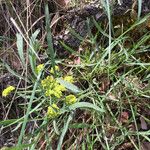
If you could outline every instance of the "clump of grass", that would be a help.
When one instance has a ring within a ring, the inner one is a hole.
[[[0,122],[1,130],[11,127],[13,128],[12,132],[19,132],[14,148],[23,149],[27,148],[32,149],[90,149],[142,149],[143,143],[149,141],[150,134],[148,129],[149,123],[149,101],[150,93],[149,91],[150,65],[148,61],[142,58],[148,51],[149,45],[148,41],[150,37],[148,29],[146,33],[142,32],[142,36],[139,38],[133,36],[132,32],[138,31],[135,29],[144,24],[149,16],[140,19],[132,24],[127,29],[122,25],[120,36],[115,28],[112,35],[113,26],[111,24],[111,16],[109,8],[106,10],[109,22],[108,27],[103,29],[103,25],[101,25],[93,19],[92,22],[97,33],[92,35],[92,28],[88,38],[90,46],[88,44],[80,47],[84,50],[76,57],[80,57],[80,61],[76,64],[69,58],[60,59],[56,56],[53,47],[52,35],[49,25],[50,19],[48,5],[45,6],[46,24],[47,39],[44,41],[49,46],[42,52],[38,52],[41,46],[39,41],[41,31],[37,30],[31,34],[26,30],[25,34],[19,24],[13,18],[12,21],[19,33],[16,35],[18,55],[22,68],[22,72],[16,72],[7,64],[4,65],[10,73],[20,79],[9,107],[12,111],[16,100],[20,103],[17,105],[21,110],[22,114],[14,119],[8,118]],[[41,64],[41,55],[46,57],[49,60]],[[140,17],[140,0],[138,17]],[[107,0],[106,6],[110,6]],[[11,96],[6,98],[11,100]],[[19,17],[21,22],[22,17]],[[127,42],[132,40],[132,43]],[[25,53],[23,48],[26,48]],[[72,52],[75,51],[70,48]]]

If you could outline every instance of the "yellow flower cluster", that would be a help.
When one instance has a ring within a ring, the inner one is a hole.
[[[71,105],[77,102],[77,97],[76,99],[75,95],[69,95],[65,97],[62,93],[68,90],[62,85],[53,77],[54,71],[54,70],[52,67],[50,70],[51,75],[47,76],[46,78],[41,81],[41,84],[45,92],[45,96],[51,97],[62,98],[64,101],[66,105]],[[52,105],[48,107],[47,113],[47,117],[49,118],[53,118],[57,117],[60,113],[60,110],[56,104],[52,104]],[[74,81],[74,80],[73,76],[69,75],[62,78],[65,81],[70,82],[68,83],[73,83]],[[55,66],[55,70],[57,74],[59,70],[60,70],[58,66]],[[42,66],[41,67],[42,69]]]
[[[3,90],[2,95],[4,97],[8,96],[14,89],[15,91],[15,87],[11,86],[8,86],[7,88]]]
[[[56,64],[55,69],[56,72],[60,71],[60,69]],[[54,74],[54,70],[53,67],[50,69],[50,73],[53,74]]]
[[[59,114],[59,108],[56,104],[52,104],[52,105],[48,107],[47,113],[47,117],[50,118],[54,118],[58,116]]]
[[[61,85],[56,79],[55,80],[53,76],[47,76],[46,79],[42,80],[41,82],[42,86],[45,91],[45,95],[48,96],[54,96],[58,98],[60,98],[62,96],[62,92],[67,90],[66,89],[63,85]]]
[[[44,64],[39,64],[36,68],[36,72],[38,75],[43,68],[44,68]]]
[[[75,83],[74,82],[73,76],[68,76],[70,75],[64,77],[65,82],[66,81],[71,83]]]
[[[71,105],[77,102],[77,100],[75,96],[73,95],[68,95],[67,97],[66,95],[65,101],[66,105]]]

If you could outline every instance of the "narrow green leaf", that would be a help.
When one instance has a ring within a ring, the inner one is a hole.
[[[88,108],[93,109],[100,112],[105,112],[102,108],[98,107],[98,106],[88,102],[78,102],[70,106],[69,107],[70,110],[74,110],[78,108]]]
[[[30,144],[23,144],[19,146],[11,147],[6,147],[5,150],[21,150],[26,149],[32,146],[34,144],[32,143]]]
[[[35,53],[37,50],[37,40],[36,39],[40,31],[39,29],[35,31],[32,35],[30,39],[30,44],[31,48],[29,48],[29,59],[32,71],[35,76],[36,76],[35,70],[36,66],[36,60],[37,58],[35,54],[32,49],[34,49]]]
[[[57,79],[58,82],[69,90],[73,92],[74,93],[78,93],[82,91],[78,88],[78,87],[73,84],[63,80],[64,79],[58,78]]]
[[[24,120],[21,130],[20,135],[18,141],[18,146],[20,146],[22,142],[25,131],[25,128],[28,121],[28,117],[30,112],[33,101],[35,95],[36,89],[38,86],[41,75],[41,72],[40,72],[34,85],[32,94],[29,102],[25,117],[24,116]]]
[[[150,78],[150,74],[149,73],[146,77],[147,78],[145,79]]]
[[[5,126],[13,123],[14,122],[18,121],[18,119],[12,119],[8,120],[0,121],[0,126]],[[24,119],[20,120],[21,121]]]
[[[60,41],[61,44],[64,48],[66,50],[69,52],[71,52],[71,53],[76,55],[79,56],[77,53],[78,52],[74,50],[64,43],[65,42]]]
[[[33,45],[36,41],[37,37],[40,32],[40,29],[38,29],[31,35],[31,39],[30,37],[31,41],[29,42],[33,42]]]
[[[47,38],[48,48],[47,53],[51,60],[52,66],[54,70],[55,75],[56,74],[55,69],[55,59],[53,45],[51,32],[50,25],[50,17],[48,4],[46,1],[45,8],[45,12],[46,20],[46,24]]]
[[[80,37],[80,33],[79,35],[74,29],[70,28],[70,33],[74,36],[81,41],[85,40],[84,39],[81,35]]]
[[[138,0],[138,19],[140,19],[142,7],[142,0]]]
[[[93,16],[93,22],[96,28],[97,28],[99,32],[103,34],[105,36],[109,38],[109,35],[103,31],[103,30],[100,25],[95,19]]]
[[[23,36],[22,38],[21,34],[17,33],[16,35],[17,39],[17,42],[16,42],[19,56],[21,61],[23,65],[25,65],[25,61],[23,51]]]
[[[72,114],[70,114],[66,123],[67,124],[65,124],[63,129],[58,143],[57,150],[61,150],[61,145],[62,147],[63,140],[67,131],[69,127],[69,123],[71,122],[72,118]]]

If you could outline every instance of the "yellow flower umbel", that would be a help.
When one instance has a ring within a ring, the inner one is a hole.
[[[60,70],[59,66],[56,65],[55,67],[55,71],[58,72]],[[51,67],[50,72],[52,74],[54,74],[54,70],[53,67]]]
[[[63,85],[61,85],[58,83],[56,83],[56,85],[53,90],[54,92],[54,96],[57,96],[55,97],[60,98],[62,96],[62,92],[67,90],[66,89]]]
[[[55,80],[53,76],[47,76],[46,78],[41,81],[42,87],[45,89],[50,88],[52,85],[53,82],[54,84]]]
[[[56,104],[52,104],[52,105],[48,107],[47,113],[47,117],[50,118],[54,118],[58,116],[59,114],[59,108]]]
[[[64,79],[66,81],[72,83],[74,82],[73,76],[69,75],[71,76],[67,75],[69,76],[65,76]]]
[[[44,68],[44,64],[39,64],[36,68],[36,72],[38,75],[43,68]]]
[[[15,87],[11,86],[8,86],[7,88],[3,90],[2,95],[4,97],[8,96],[14,89],[15,91]]]
[[[71,105],[77,102],[77,100],[75,96],[73,95],[68,95],[67,97],[66,95],[65,101],[66,105]]]
[[[62,92],[67,90],[66,89],[64,86],[57,82],[56,78],[55,80],[53,76],[47,76],[46,79],[42,80],[41,82],[42,86],[45,91],[45,95],[48,96],[54,96],[58,98],[60,98],[62,96]]]

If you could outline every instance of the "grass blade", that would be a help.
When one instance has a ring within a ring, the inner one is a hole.
[[[38,48],[37,45],[37,39],[36,39],[40,31],[41,30],[36,30],[32,35],[29,41],[31,42],[29,42],[31,47],[30,49],[29,47],[29,59],[32,71],[35,76],[36,76],[35,69],[36,71],[36,58],[37,58],[35,54],[35,53],[33,53],[32,49],[34,49],[34,51],[36,52]]]
[[[140,19],[142,8],[142,0],[138,0],[138,21]]]
[[[35,94],[36,89],[38,86],[39,81],[41,76],[41,71],[40,74],[38,76],[33,88],[33,91],[29,102],[26,114],[24,118],[24,121],[22,126],[21,131],[18,142],[18,146],[20,146],[22,142],[23,137],[25,132],[25,128],[28,121],[28,117],[31,109],[32,104]]]
[[[53,45],[51,31],[49,23],[50,25],[50,16],[49,12],[48,3],[46,2],[45,6],[45,10],[46,24],[47,38],[48,48],[47,53],[51,60],[52,66],[55,73],[55,60]]]
[[[63,142],[63,140],[67,131],[69,127],[69,123],[70,123],[72,119],[72,115],[73,114],[69,115],[68,119],[65,125],[64,126],[63,131],[62,129],[62,134],[61,135],[58,143],[57,150],[61,150],[61,146]]]

